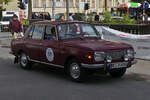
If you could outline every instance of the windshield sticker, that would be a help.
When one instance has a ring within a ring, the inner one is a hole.
[[[47,48],[46,51],[46,57],[48,60],[48,61],[52,62],[54,59],[54,53],[52,49],[51,48]]]

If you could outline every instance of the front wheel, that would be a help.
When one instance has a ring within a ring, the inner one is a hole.
[[[109,71],[110,75],[115,78],[119,78],[123,76],[125,74],[126,70],[126,68],[123,68],[119,69],[114,69]]]
[[[18,58],[20,58],[19,61],[21,68],[26,69],[31,69],[31,63],[28,59],[27,55],[25,53],[21,53],[20,57]]]
[[[78,60],[74,59],[73,59],[69,61],[68,66],[68,73],[72,80],[77,81],[75,82],[80,82],[85,80],[87,76],[85,75],[87,75],[86,72],[81,66]]]

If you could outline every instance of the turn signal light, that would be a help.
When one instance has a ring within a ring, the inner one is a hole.
[[[88,56],[88,59],[92,59],[92,56]]]

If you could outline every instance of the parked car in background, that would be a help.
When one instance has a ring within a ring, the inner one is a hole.
[[[41,22],[37,22],[31,25],[30,26],[26,32],[24,37],[18,39],[12,40],[11,45],[11,52],[15,57],[15,62],[18,62],[23,69],[30,69],[32,66],[33,62],[40,63],[53,66],[53,67],[57,67],[64,68],[65,72],[67,72],[71,79],[75,81],[82,81],[88,77],[88,75],[97,71],[100,71],[104,73],[108,73],[113,77],[120,77],[124,75],[126,71],[126,69],[130,67],[134,64],[135,64],[134,53],[135,55],[134,50],[132,46],[128,44],[122,43],[103,40],[102,40],[100,35],[94,26],[90,24],[85,22],[73,21],[43,21]]]
[[[57,21],[66,20],[66,14],[64,13],[60,13],[56,14],[54,18],[56,22]],[[84,18],[82,18],[86,15],[83,13],[74,13],[73,19],[76,20],[80,21],[84,21]],[[73,13],[69,13],[69,15],[71,14]]]

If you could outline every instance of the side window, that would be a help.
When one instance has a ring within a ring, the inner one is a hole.
[[[57,39],[56,36],[56,31],[55,26],[47,25],[45,31],[44,39],[47,40],[56,40]]]
[[[67,34],[68,25],[66,24],[62,24],[58,26],[58,31],[60,40],[61,39],[65,39],[65,37],[66,35],[64,34]]]
[[[44,25],[37,25],[39,24],[35,25],[32,38],[35,39],[42,39],[42,37],[44,33]]]

